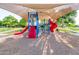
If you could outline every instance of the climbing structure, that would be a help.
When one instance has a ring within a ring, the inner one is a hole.
[[[22,34],[28,29],[28,38],[38,38],[39,34],[38,36],[39,32],[39,28],[40,28],[38,16],[38,12],[28,12],[28,26],[26,26],[21,32],[17,32],[13,35],[17,35]],[[49,33],[51,32],[49,31],[54,32],[54,30],[57,26],[57,24],[50,20],[52,19],[49,19],[46,23],[46,19],[44,19],[43,25],[43,29],[44,33]],[[41,28],[40,30],[42,30]],[[41,32],[40,31],[40,33],[41,33]]]
[[[36,12],[28,12],[28,37],[31,38],[37,38],[38,36],[39,31],[39,27],[37,26],[39,26],[38,17],[38,13]]]

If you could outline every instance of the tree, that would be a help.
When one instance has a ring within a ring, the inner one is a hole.
[[[3,25],[6,26],[10,27],[14,27],[18,25],[18,22],[16,18],[10,15],[8,16],[6,16],[3,20]]]
[[[27,21],[23,18],[22,18],[19,23],[19,26],[24,27],[27,25]]]
[[[0,19],[0,26],[2,26],[2,21]]]
[[[75,25],[75,23],[74,19],[76,16],[77,12],[75,11],[73,11],[63,16],[58,19],[57,24],[62,27],[69,26],[73,25],[71,24]]]

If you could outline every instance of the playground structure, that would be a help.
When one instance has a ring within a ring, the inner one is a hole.
[[[43,19],[44,21],[43,21],[43,24],[41,25],[41,24],[39,24],[38,12],[28,12],[28,26],[25,27],[25,29],[22,30],[22,32],[17,32],[14,35],[19,35],[19,34],[23,34],[24,32],[26,32],[27,29],[28,29],[28,38],[38,38],[39,35],[39,30],[45,33],[47,32],[47,33],[50,33],[50,30],[51,32],[54,32],[54,30],[57,27],[57,24],[52,22],[51,19],[48,20],[48,22],[45,21],[45,19]],[[43,28],[40,28],[40,26],[43,26]],[[40,28],[40,29],[39,29]]]
[[[28,37],[30,38],[34,38],[38,37],[39,29],[39,24],[38,19],[39,21],[38,17],[38,13],[36,12],[28,12]]]

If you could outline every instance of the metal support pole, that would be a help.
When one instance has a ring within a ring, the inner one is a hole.
[[[44,20],[44,33],[45,31],[45,18]]]
[[[48,33],[50,33],[50,18],[48,21]]]
[[[28,33],[30,29],[30,20],[29,11],[28,13]]]
[[[39,29],[39,24],[38,13],[36,11],[36,35],[38,39]]]

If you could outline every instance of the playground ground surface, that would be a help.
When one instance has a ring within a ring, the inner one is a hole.
[[[45,54],[50,55],[70,55],[79,54],[79,36],[72,35],[67,33],[68,32],[54,32],[56,33],[51,33],[48,35],[49,34],[44,34],[44,33],[37,39],[36,40],[34,39],[27,38],[27,33],[26,33],[19,35],[11,35],[5,36],[7,35],[1,35],[0,33],[0,54],[3,55],[41,55]],[[46,45],[47,46],[44,45],[40,45],[44,43],[45,43]]]

